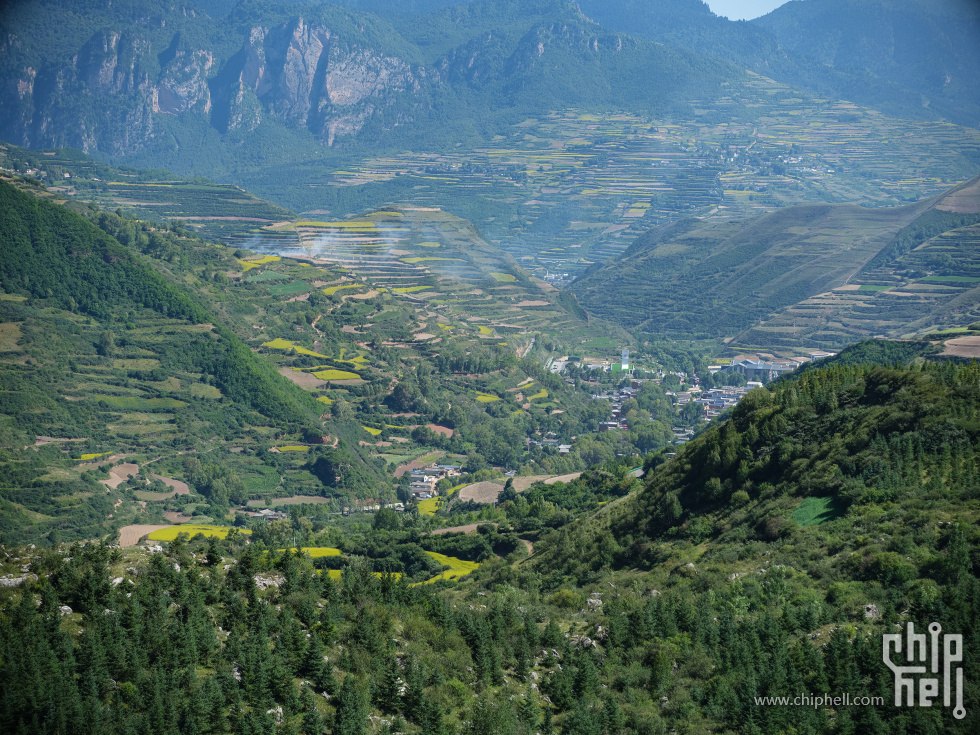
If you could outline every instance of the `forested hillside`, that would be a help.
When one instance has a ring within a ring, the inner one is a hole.
[[[649,734],[670,732],[836,733],[975,732],[978,663],[964,658],[964,719],[954,719],[951,707],[894,707],[894,678],[881,659],[881,635],[911,622],[921,631],[932,621],[963,635],[966,651],[978,645],[977,442],[980,375],[975,365],[912,362],[911,367],[835,365],[752,392],[727,422],[710,429],[673,456],[650,459],[644,486],[573,521],[548,521],[529,551],[517,534],[549,504],[538,496],[530,506],[513,496],[502,502],[499,526],[484,525],[475,536],[430,536],[417,517],[378,513],[372,526],[314,529],[297,517],[224,538],[176,538],[162,554],[89,545],[39,551],[5,549],[4,570],[20,564],[30,575],[16,587],[0,589],[2,726],[11,732],[152,732],[314,733]],[[430,573],[427,557],[459,563],[435,550],[474,560],[465,581],[409,585]],[[801,695],[850,695],[852,705],[760,704],[759,698]],[[582,477],[580,493],[612,487],[617,468]],[[280,550],[298,535],[310,548]]]

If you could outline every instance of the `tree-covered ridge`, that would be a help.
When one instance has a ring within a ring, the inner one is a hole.
[[[187,295],[169,283],[127,249],[74,212],[20,191],[9,183],[0,181],[0,230],[3,236],[0,251],[0,286],[6,293],[50,299],[61,308],[103,318],[122,305],[149,308],[165,316],[200,323],[207,322],[206,312]]]
[[[583,579],[602,565],[651,567],[662,563],[673,545],[700,544],[712,539],[722,542],[815,543],[810,509],[821,508],[819,521],[839,521],[827,527],[849,535],[851,528],[886,517],[892,530],[877,544],[868,539],[856,543],[857,556],[830,565],[899,585],[934,574],[928,554],[903,560],[894,552],[922,543],[912,531],[925,513],[943,507],[943,517],[969,519],[975,512],[978,489],[977,455],[980,402],[980,372],[975,363],[960,366],[947,361],[905,368],[841,364],[802,372],[799,377],[754,390],[739,403],[729,420],[712,426],[669,458],[664,452],[649,462],[645,489],[605,509],[591,522],[568,527],[541,545],[540,561]],[[601,564],[574,553],[583,539],[595,536],[607,551]]]

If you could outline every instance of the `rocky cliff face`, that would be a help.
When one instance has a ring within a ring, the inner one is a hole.
[[[296,129],[308,131],[331,146],[339,135],[355,135],[373,115],[379,114],[395,100],[419,94],[426,72],[382,51],[342,36],[327,26],[296,17],[280,25],[251,27],[244,35],[239,52],[223,60],[215,49],[189,45],[177,33],[163,51],[159,47],[160,32],[120,28],[99,30],[65,61],[36,68],[25,60],[29,55],[12,33],[0,47],[0,138],[26,146],[71,146],[87,151],[99,150],[114,155],[129,155],[151,145],[160,128],[160,116],[193,116],[222,132],[250,132],[270,118]]]
[[[251,29],[240,51],[228,61],[218,76],[217,91],[222,106],[214,112],[215,126],[225,131],[254,129],[265,115],[277,118],[292,126],[305,128],[331,146],[338,134],[356,134],[373,113],[391,103],[391,97],[420,91],[419,79],[425,77],[425,70],[414,69],[401,60],[370,48],[350,43],[324,26],[308,24],[300,17],[277,28],[255,27]]]

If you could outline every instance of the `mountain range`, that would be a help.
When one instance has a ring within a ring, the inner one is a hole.
[[[572,3],[555,0],[521,3],[506,0],[465,4],[368,2],[316,3],[270,6],[254,2],[116,2],[109,6],[78,0],[63,2],[32,0],[6,4],[0,16],[5,41],[0,48],[0,138],[29,147],[70,147],[134,162],[200,174],[214,174],[370,146],[433,148],[494,135],[501,124],[560,107],[617,108],[662,115],[690,115],[696,99],[715,99],[740,85],[746,68],[811,92],[845,98],[909,117],[942,117],[969,125],[979,121],[977,10],[964,0],[944,0],[940,3],[812,0],[790,3],[754,23],[734,23],[715,16],[700,1]],[[839,32],[839,27],[874,29],[858,43]]]

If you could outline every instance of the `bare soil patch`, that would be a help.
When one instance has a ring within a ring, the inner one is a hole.
[[[128,547],[135,546],[141,538],[156,530],[169,527],[170,526],[164,525],[135,524],[124,527],[120,529],[120,543],[121,547]]]
[[[485,481],[466,486],[459,491],[458,495],[461,500],[485,504],[495,503],[499,495],[503,490],[503,486],[492,482]]]
[[[550,305],[550,302],[543,300],[524,300],[515,305],[521,307],[548,306]]]
[[[523,492],[530,488],[530,486],[536,482],[542,481],[542,482],[552,477],[548,475],[532,475],[534,476],[518,477],[512,477],[513,482],[512,485],[516,492]]]
[[[190,488],[186,483],[169,478],[156,474],[150,474],[151,478],[159,480],[174,490],[176,495],[185,495],[190,494]]]
[[[947,340],[945,344],[945,351],[941,354],[971,358],[980,358],[980,336],[968,336]]]
[[[544,483],[549,485],[558,482],[569,482],[577,478],[583,473],[579,472],[569,474],[553,477],[545,480]]]
[[[441,535],[443,534],[460,532],[465,533],[470,533],[475,532],[478,526],[484,524],[480,523],[473,523],[471,524],[438,529],[431,532],[434,535]],[[497,526],[497,523],[490,523],[494,526]]]
[[[139,473],[139,467],[134,463],[125,463],[113,467],[109,470],[110,478],[107,480],[99,480],[104,484],[111,489],[115,489],[121,484],[125,482],[131,477],[136,477]]]
[[[164,511],[163,516],[174,524],[179,524],[188,522],[192,520],[192,516],[187,516],[182,513],[173,511]]]
[[[426,425],[429,429],[438,434],[440,434],[450,438],[454,435],[454,431],[446,427],[430,423]]]
[[[288,367],[283,367],[278,370],[279,374],[290,380],[300,387],[306,390],[314,390],[328,382],[317,378],[311,373],[295,371]]]
[[[88,441],[84,438],[60,438],[44,436],[38,436],[33,446],[40,447],[51,443],[70,442],[81,442]]]
[[[971,214],[980,213],[980,179],[978,179],[971,184],[943,198],[936,208],[940,210],[957,213]]]

